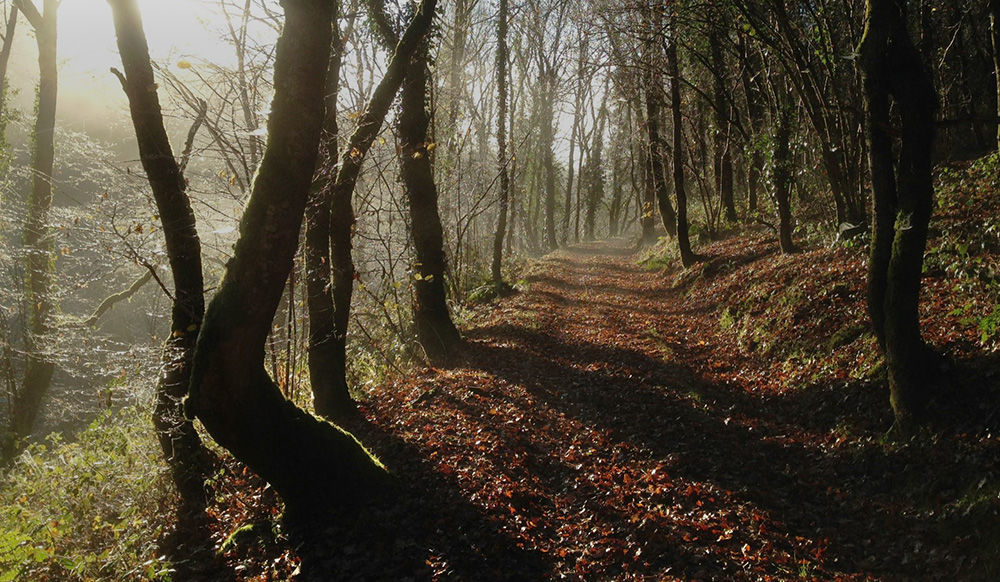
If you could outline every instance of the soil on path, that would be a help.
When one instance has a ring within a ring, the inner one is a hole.
[[[295,538],[303,580],[587,580],[988,580],[997,556],[982,556],[983,536],[998,541],[995,517],[964,522],[953,501],[981,479],[995,484],[996,462],[986,460],[980,444],[961,441],[893,444],[879,438],[886,418],[883,390],[867,384],[843,383],[812,398],[794,390],[781,395],[739,378],[766,379],[768,367],[728,347],[714,306],[687,296],[685,288],[662,273],[644,271],[624,242],[583,245],[551,254],[531,266],[525,291],[474,310],[465,325],[467,346],[459,362],[447,368],[425,368],[371,394],[365,409],[370,423],[356,432],[401,477],[401,492],[390,502],[362,511],[321,532]],[[765,242],[744,257],[744,263],[777,256],[775,243]],[[849,434],[835,420],[859,415],[876,419]]]

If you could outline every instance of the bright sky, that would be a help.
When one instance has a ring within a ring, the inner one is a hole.
[[[59,10],[58,46],[60,65],[59,92],[60,96],[59,117],[78,120],[105,119],[124,110],[125,100],[118,83],[108,70],[112,67],[122,68],[117,50],[110,8],[105,0],[62,0]],[[153,61],[173,64],[182,59],[224,61],[223,52],[232,53],[219,41],[219,31],[210,31],[206,21],[212,20],[218,0],[138,0]],[[37,52],[30,27],[22,17],[11,65],[11,84],[20,90],[20,107],[30,107],[37,75]]]

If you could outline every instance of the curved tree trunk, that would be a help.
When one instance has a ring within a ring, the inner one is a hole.
[[[891,0],[868,0],[867,26],[860,50],[867,110],[876,222],[870,260],[868,290],[869,310],[874,328],[886,355],[891,399],[897,427],[906,430],[924,418],[929,398],[927,347],[921,338],[918,309],[924,251],[933,202],[932,155],[934,136],[934,119],[937,99],[930,76],[906,29],[905,6]],[[890,99],[897,105],[901,124],[897,158],[891,131]]]
[[[164,125],[157,93],[149,90],[155,83],[140,13],[135,0],[110,0],[124,74],[118,74],[127,96],[142,162],[156,202],[174,282],[171,334],[164,348],[164,370],[157,387],[153,419],[161,447],[171,469],[173,479],[185,502],[196,509],[205,505],[204,481],[209,457],[191,421],[184,417],[182,401],[188,392],[192,360],[204,313],[204,299],[200,241],[197,233],[195,218],[187,195],[184,177],[172,152]]]
[[[351,435],[302,411],[285,399],[264,368],[264,345],[291,266],[315,168],[324,115],[324,83],[331,44],[331,3],[324,0],[284,1],[286,21],[276,49],[274,94],[268,126],[268,141],[242,222],[239,239],[216,297],[209,306],[196,352],[189,402],[191,412],[198,416],[215,439],[270,483],[286,503],[287,511],[296,517],[328,513],[385,489],[387,472]],[[410,56],[433,18],[434,0],[425,0],[396,50],[383,82],[379,85],[343,159],[335,189],[354,187],[360,163],[388,110]]]

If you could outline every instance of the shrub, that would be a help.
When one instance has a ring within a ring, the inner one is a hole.
[[[21,456],[0,485],[0,520],[5,526],[0,532],[0,580],[69,581],[169,580],[169,566],[157,557],[157,540],[170,524],[173,502],[169,478],[161,458],[147,410],[137,407],[129,407],[116,412],[107,412],[97,419],[72,442],[65,441],[56,432],[43,443],[31,445]]]

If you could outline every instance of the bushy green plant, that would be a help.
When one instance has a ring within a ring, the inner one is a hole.
[[[129,407],[116,412],[108,412],[96,420],[72,442],[64,440],[57,434],[50,436],[47,443],[34,444],[25,451],[0,485],[0,558],[0,580],[69,581],[169,580],[169,565],[157,557],[157,541],[170,522],[171,493],[165,465],[162,461],[147,411],[136,407]]]

